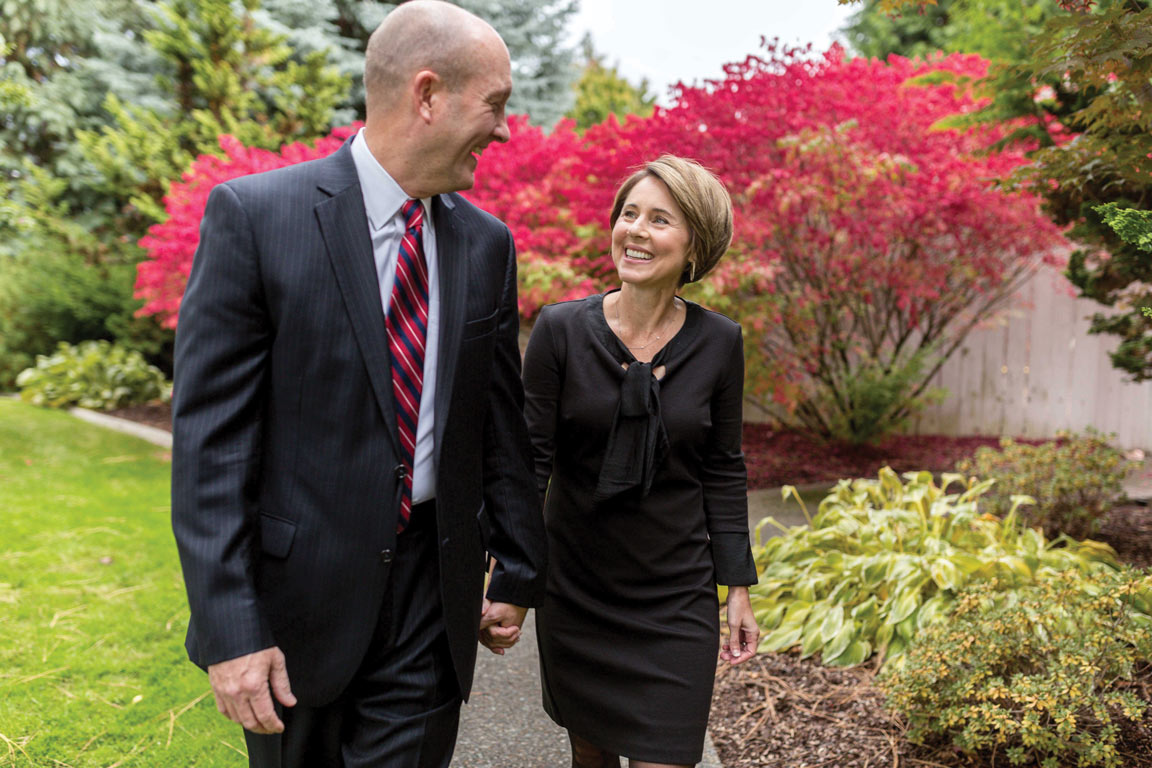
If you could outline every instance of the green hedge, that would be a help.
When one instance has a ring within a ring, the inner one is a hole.
[[[171,388],[159,369],[147,363],[139,352],[105,341],[84,341],[76,346],[61,342],[55,354],[38,356],[35,367],[24,370],[16,379],[23,399],[36,405],[56,408],[74,406],[102,410],[109,410],[129,405],[170,398]]]

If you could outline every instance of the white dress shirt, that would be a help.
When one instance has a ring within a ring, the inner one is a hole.
[[[384,316],[388,312],[400,246],[405,228],[402,206],[409,198],[399,185],[378,162],[368,148],[361,129],[353,141],[351,150],[361,187],[370,230],[376,270]],[[429,280],[429,314],[425,346],[424,373],[418,420],[413,472],[413,505],[434,498],[436,477],[434,442],[434,409],[439,333],[439,297],[436,241],[432,218],[430,197],[421,200],[424,210],[422,239]]]

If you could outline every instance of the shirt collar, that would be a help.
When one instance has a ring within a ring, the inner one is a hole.
[[[363,126],[354,139],[351,149],[354,162],[361,187],[368,222],[373,231],[377,231],[387,225],[400,211],[403,205],[409,198],[400,186],[379,163],[368,148],[363,135],[364,131]],[[424,222],[430,221],[430,198],[425,198],[421,200],[424,209]]]

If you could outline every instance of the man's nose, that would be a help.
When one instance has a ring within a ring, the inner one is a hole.
[[[507,143],[510,139],[510,130],[506,116],[502,116],[500,121],[493,131],[493,138],[500,143]]]

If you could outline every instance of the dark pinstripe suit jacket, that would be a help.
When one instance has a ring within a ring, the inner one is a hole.
[[[326,704],[345,687],[362,659],[374,629],[393,548],[400,487],[398,440],[392,401],[389,353],[365,210],[349,143],[327,158],[230,181],[215,188],[208,201],[178,325],[174,392],[173,523],[192,613],[186,649],[201,667],[278,644],[285,653],[294,693],[307,705]],[[435,438],[438,462],[437,507],[444,615],[456,673],[466,698],[474,669],[486,547],[502,564],[487,594],[495,600],[529,606],[542,594],[546,547],[522,410],[514,247],[507,227],[456,194],[433,199],[441,299]]]

